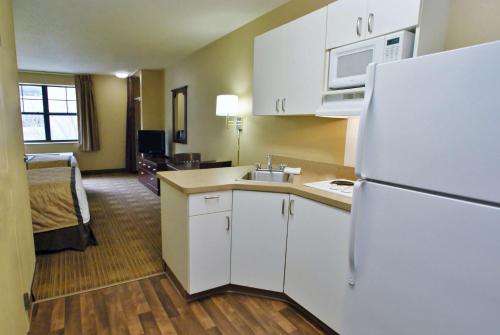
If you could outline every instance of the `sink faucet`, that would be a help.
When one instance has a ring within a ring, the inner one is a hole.
[[[272,169],[272,155],[270,154],[268,154],[266,155],[267,159],[267,167],[270,172]]]

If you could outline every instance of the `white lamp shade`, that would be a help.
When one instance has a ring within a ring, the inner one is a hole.
[[[217,96],[216,105],[216,116],[235,116],[239,114],[238,107],[238,96],[236,95],[219,95]]]

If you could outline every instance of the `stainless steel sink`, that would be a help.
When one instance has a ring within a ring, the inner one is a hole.
[[[254,170],[249,172],[239,179],[243,180],[250,181],[273,182],[290,183],[293,181],[293,175],[284,172],[280,170]]]

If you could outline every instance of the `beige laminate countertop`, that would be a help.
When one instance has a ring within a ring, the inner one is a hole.
[[[316,201],[348,211],[351,209],[352,200],[350,197],[339,195],[305,186],[303,184],[308,182],[326,180],[340,178],[346,178],[345,173],[339,173],[341,169],[347,169],[344,167],[336,166],[339,168],[320,172],[311,167],[307,168],[303,167],[301,175],[295,175],[292,183],[262,182],[242,180],[237,180],[255,167],[251,166],[240,166],[235,167],[178,171],[168,171],[156,173],[160,179],[173,187],[186,194],[191,194],[229,190],[244,190],[270,192],[289,193]]]

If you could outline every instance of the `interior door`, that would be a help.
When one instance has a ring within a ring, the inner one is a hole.
[[[287,63],[286,68],[287,77],[286,86],[286,92],[281,107],[285,114],[315,114],[317,108],[319,108],[322,102],[322,97],[324,69],[327,9],[325,7],[300,18],[288,24],[286,32],[286,56],[284,60]]]
[[[253,100],[253,114],[258,115],[275,115],[281,112],[280,107],[280,99],[284,97],[285,93],[286,75],[286,29],[287,25],[284,25],[255,38],[254,45]]]
[[[500,268],[497,263],[500,252],[500,208],[368,182],[355,189],[354,204],[352,212],[354,232],[353,246],[355,283],[348,289],[344,316],[345,334],[356,335],[385,335],[389,334],[408,335],[434,334],[449,335],[496,334],[500,326],[498,315],[500,307]]]
[[[231,261],[231,283],[256,288],[274,291],[283,292],[283,285],[285,265],[286,240],[288,216],[288,204],[289,194],[246,191],[233,191],[233,219]]]
[[[366,23],[366,0],[339,0],[328,5],[327,36],[326,49],[334,48],[361,40],[365,37],[365,29],[363,28]]]
[[[350,216],[348,212],[306,199],[291,194],[291,201],[293,201],[293,210],[289,215],[285,283],[285,293],[294,300],[337,332],[343,334],[341,324],[342,311],[346,289],[346,279],[348,275],[348,246],[350,226]]]
[[[364,26],[366,38],[374,37],[417,26],[419,22],[420,6],[421,0],[367,0],[366,24]]]
[[[15,46],[12,1],[0,1],[0,106],[0,183],[1,187],[0,198],[0,286],[1,290],[0,307],[0,334],[26,334],[29,327],[29,319],[24,307],[23,294],[30,293],[35,264],[35,257],[28,185],[26,174],[26,169],[23,159],[24,149],[19,101],[18,74]]]

